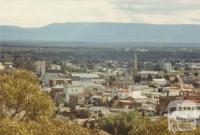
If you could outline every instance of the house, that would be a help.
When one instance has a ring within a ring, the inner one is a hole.
[[[153,102],[148,101],[146,102],[141,105],[141,109],[147,112],[151,112],[155,113],[156,112],[157,104],[156,104]]]
[[[123,108],[128,109],[132,106],[133,102],[129,100],[119,100],[119,106]]]
[[[64,93],[64,86],[62,85],[57,85],[53,87],[52,86],[50,93],[51,97],[55,99],[57,98],[58,94],[63,93]]]
[[[64,84],[66,83],[67,84],[72,84],[72,80],[70,79],[61,78],[58,78],[54,79],[50,79],[49,82],[49,87],[54,87],[52,86]]]
[[[92,83],[93,82],[97,84],[99,84],[106,85],[107,83],[105,79],[92,79]]]
[[[91,99],[92,95],[89,91],[84,91],[84,92],[77,95],[77,101],[78,99],[77,104],[82,105],[90,104],[91,103]]]
[[[164,86],[168,84],[167,80],[163,78],[164,79],[153,79],[152,83],[157,86]]]
[[[113,96],[114,95],[110,92],[103,92],[103,96],[102,99],[103,103],[107,103],[110,102]]]
[[[98,96],[94,95],[96,96],[92,96],[91,101],[93,104],[93,105],[98,106],[102,104],[103,103],[102,96]]]
[[[50,87],[48,86],[52,84],[48,84],[50,83],[54,81],[52,80],[62,80],[69,79],[69,76],[66,75],[62,73],[45,73],[41,79],[42,79],[43,83],[43,87]]]
[[[119,89],[118,91],[118,95],[119,99],[125,99],[129,97],[129,89]]]

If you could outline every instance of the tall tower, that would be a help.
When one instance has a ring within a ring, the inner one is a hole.
[[[64,85],[65,99],[65,103],[69,103],[70,101],[68,87],[68,83],[65,83]]]
[[[42,82],[42,86],[46,85],[45,84],[45,77],[46,69],[45,71],[46,67],[45,61],[40,61],[40,78]]]
[[[45,67],[46,69],[46,66],[45,61],[40,61],[41,66],[40,64],[41,68],[41,76],[43,76],[46,72]]]
[[[133,76],[133,80],[136,76],[138,71],[138,63],[136,50],[135,49],[134,61],[134,65]]]

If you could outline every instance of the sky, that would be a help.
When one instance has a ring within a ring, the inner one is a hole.
[[[0,25],[15,25],[25,27],[39,27],[47,25],[53,23],[76,22],[110,22],[133,23],[139,23],[162,24],[200,24],[200,0],[0,0]]]

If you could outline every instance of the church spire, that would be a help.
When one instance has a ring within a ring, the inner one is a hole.
[[[134,62],[134,67],[133,76],[133,80],[136,76],[138,71],[138,63],[136,50],[135,49]]]

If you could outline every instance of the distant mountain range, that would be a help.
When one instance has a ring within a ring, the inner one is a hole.
[[[0,26],[0,40],[3,41],[45,41],[52,42],[50,41],[59,42],[151,42],[160,43],[158,42],[167,43],[200,43],[200,25],[163,25],[147,24],[125,23],[84,23],[65,23],[59,24],[57,23],[48,25],[44,27],[36,28],[25,28],[14,26]]]

